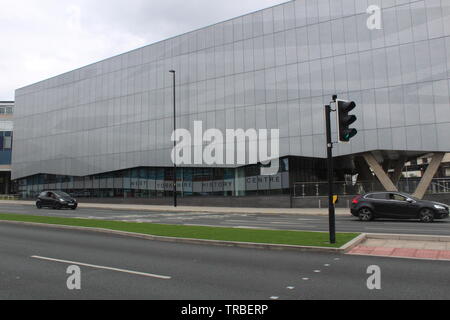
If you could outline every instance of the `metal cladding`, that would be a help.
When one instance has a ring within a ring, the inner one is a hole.
[[[350,143],[337,146],[334,152],[336,156],[379,150],[450,152],[450,101],[449,97],[450,53],[450,1],[388,1],[381,7],[382,29],[369,29],[366,1],[335,0],[331,1],[297,0],[256,12],[150,45],[16,90],[15,127],[12,176],[16,179],[40,173],[76,176],[83,176],[135,167],[171,167],[172,103],[172,69],[177,71],[177,127],[192,131],[194,121],[203,121],[204,129],[280,129],[280,156],[326,157],[324,106],[333,94],[338,94],[339,98],[356,102],[357,134]]]

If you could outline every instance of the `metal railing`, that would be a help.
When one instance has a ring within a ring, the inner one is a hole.
[[[356,195],[385,190],[379,181],[359,181],[355,183],[344,181],[336,181],[333,185],[333,190],[336,195]],[[328,195],[328,182],[298,182],[294,184],[293,196],[296,198],[307,197],[323,197]],[[450,193],[450,178],[438,178],[433,179],[426,193],[429,194],[443,194]],[[412,194],[415,192],[420,182],[420,178],[401,179],[397,184],[398,190],[404,192]]]
[[[0,200],[19,200],[20,198],[20,196],[18,195],[0,195]]]

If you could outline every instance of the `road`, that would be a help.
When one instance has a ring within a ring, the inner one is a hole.
[[[196,225],[255,228],[287,230],[328,231],[328,216],[323,216],[280,214],[276,215],[270,214],[217,214],[189,212],[183,213],[132,211],[125,211],[105,209],[80,208],[75,211],[46,209],[39,210],[30,205],[0,204],[0,212],[9,213],[84,218],[113,220],[170,224]],[[371,222],[361,222],[350,214],[346,216],[337,216],[337,232],[391,233],[441,235],[450,236],[450,220],[438,220],[430,224],[426,224],[411,220],[378,220]]]
[[[450,299],[450,263],[442,261],[415,260],[316,253],[302,253],[290,251],[277,251],[161,242],[92,232],[0,223],[0,299],[160,299],[191,300],[204,299],[235,300],[248,299],[252,300],[331,299]],[[66,272],[69,265],[78,265],[81,269],[81,290],[68,290],[66,283],[69,276]],[[381,290],[368,290],[367,285],[367,268],[372,265],[381,267]]]

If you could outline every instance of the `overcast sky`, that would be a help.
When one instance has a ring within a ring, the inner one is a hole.
[[[171,37],[244,14],[285,2],[287,0],[0,0],[0,37],[1,41],[0,58],[0,100],[14,100],[14,90],[19,88],[109,57]]]

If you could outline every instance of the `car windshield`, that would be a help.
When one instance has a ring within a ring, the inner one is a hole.
[[[67,198],[68,196],[70,199],[70,195],[68,195],[68,194],[64,192],[59,191],[57,192],[53,192],[58,196]]]

